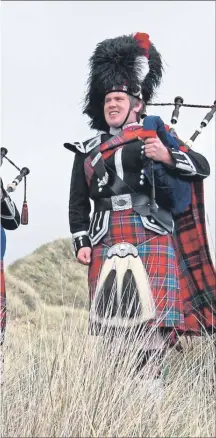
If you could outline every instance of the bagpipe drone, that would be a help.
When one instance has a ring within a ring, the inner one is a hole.
[[[215,100],[213,105],[209,106],[210,105],[204,105],[184,104],[183,102],[183,98],[178,96],[174,99],[174,103],[149,103],[148,106],[169,106],[174,105],[175,107],[172,113],[171,120],[171,124],[174,125],[177,123],[179,115],[180,107],[199,108],[207,108],[211,109],[205,116],[201,122],[199,127],[195,130],[190,139],[185,142],[182,143],[189,148],[191,148],[192,147],[194,142],[198,136],[208,124],[210,122],[214,115],[216,111],[216,100]]]

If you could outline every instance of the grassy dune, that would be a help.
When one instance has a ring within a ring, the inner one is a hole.
[[[87,305],[87,268],[77,263],[72,250],[71,239],[60,239],[40,247],[30,255],[25,257],[10,265],[6,271],[6,275],[9,304],[8,307],[9,312],[15,310],[13,301],[15,296],[17,301],[17,311],[20,303],[22,314],[22,304],[30,311],[35,311],[38,305],[42,304],[58,306],[66,305],[84,309]]]
[[[2,399],[1,410],[2,418],[1,437],[173,437],[216,437],[215,416],[215,352],[212,339],[208,337],[189,344],[184,342],[183,354],[176,351],[169,352],[164,359],[162,369],[165,384],[162,400],[158,391],[152,391],[152,373],[157,358],[153,358],[146,368],[145,373],[134,376],[134,368],[138,350],[142,345],[138,342],[122,342],[122,338],[116,339],[115,343],[88,336],[87,332],[88,316],[87,310],[86,269],[76,263],[71,253],[70,242],[61,240],[40,248],[35,253],[16,263],[7,269],[8,301],[8,318],[7,333],[4,347],[5,355],[5,380],[2,390]],[[66,271],[61,271],[63,265]]]

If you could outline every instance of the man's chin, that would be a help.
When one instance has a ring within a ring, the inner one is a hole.
[[[115,120],[116,121],[112,120],[110,121],[109,122],[109,126],[113,128],[117,128],[121,126],[123,122],[122,122],[118,120],[119,121]]]

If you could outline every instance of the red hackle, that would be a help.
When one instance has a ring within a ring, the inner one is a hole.
[[[143,50],[143,54],[147,59],[149,56],[149,48],[150,46],[149,35],[145,33],[136,32],[133,37],[137,42],[138,46],[142,48]]]

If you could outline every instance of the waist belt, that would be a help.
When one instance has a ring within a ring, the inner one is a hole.
[[[150,203],[150,199],[148,195],[142,194],[133,193],[131,194],[125,194],[113,196],[109,198],[104,198],[98,199],[94,201],[95,208],[95,212],[98,212],[106,210],[121,211],[131,209],[131,208],[143,217],[150,216],[152,217],[169,232],[173,232],[173,223],[172,214],[168,211],[158,206],[157,212],[151,212]]]
[[[150,205],[150,199],[147,195],[141,194],[134,193],[130,194],[125,194],[112,196],[108,198],[101,198],[94,201],[95,203],[95,211],[98,212],[105,210],[109,210],[118,211],[130,209],[136,206],[147,205],[145,206]]]

